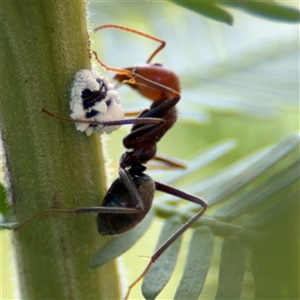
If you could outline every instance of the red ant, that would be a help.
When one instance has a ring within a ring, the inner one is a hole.
[[[161,119],[161,123],[133,124],[131,131],[123,140],[124,147],[129,150],[121,155],[119,166],[119,176],[112,184],[102,202],[101,206],[81,208],[73,210],[46,210],[26,221],[14,230],[17,230],[31,220],[46,213],[97,213],[98,232],[102,235],[114,235],[123,233],[131,229],[144,219],[151,207],[155,190],[164,192],[200,205],[202,209],[189,220],[160,247],[153,255],[144,271],[129,287],[125,299],[128,299],[130,291],[136,284],[147,273],[151,266],[172,243],[203,215],[207,208],[207,203],[202,199],[169,186],[155,181],[143,172],[147,169],[144,164],[155,157],[158,142],[176,121],[177,113],[175,106],[180,99],[178,78],[173,72],[157,64],[150,64],[151,59],[164,47],[165,42],[135,30],[115,25],[98,26],[95,31],[105,28],[115,28],[133,32],[160,42],[162,43],[153,53],[148,60],[146,66],[118,69],[108,67],[98,59],[97,55],[94,51],[95,58],[106,70],[116,72],[116,79],[131,86],[146,97],[154,101],[151,106],[140,113],[138,118]]]

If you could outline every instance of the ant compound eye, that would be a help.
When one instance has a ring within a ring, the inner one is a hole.
[[[124,114],[120,102],[119,94],[114,90],[114,86],[106,76],[101,76],[94,71],[85,69],[87,70],[81,70],[76,73],[71,88],[71,101],[70,99],[71,118],[78,120],[88,120],[102,122],[120,120],[124,119]],[[105,124],[101,124],[97,125],[84,123],[76,123],[77,130],[81,131],[85,131],[88,136],[95,132],[101,135],[103,132],[110,133],[121,126],[105,126]],[[109,110],[107,106],[113,106],[109,108]],[[117,105],[110,105],[113,103]]]

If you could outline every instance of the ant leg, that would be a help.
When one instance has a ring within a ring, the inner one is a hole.
[[[168,169],[172,168],[186,169],[187,167],[184,163],[176,159],[171,158],[163,155],[161,154],[156,154],[156,156],[152,159],[161,162],[165,164],[166,164],[165,168]],[[164,167],[162,164],[159,168],[164,168]],[[149,170],[149,167],[148,168]]]
[[[62,214],[75,213],[75,210],[68,210],[50,209],[46,209],[34,215],[28,219],[24,221],[12,229],[15,231],[17,231],[19,230],[29,223],[35,219],[47,214],[64,213]]]
[[[76,209],[75,212],[76,214],[85,213],[110,213],[114,214],[116,213],[127,214],[136,213],[144,209],[144,205],[140,195],[139,194],[136,188],[130,175],[126,169],[122,168],[120,168],[118,172],[121,179],[126,187],[132,198],[133,202],[135,206],[134,208],[122,207],[105,207],[101,206],[95,207],[89,207]],[[114,183],[113,182],[111,188],[115,187],[114,186]]]
[[[139,111],[132,111],[128,112],[124,112],[125,117],[130,117],[135,116],[135,117],[141,112]]]
[[[102,206],[88,207],[80,208],[71,210],[57,209],[47,209],[40,212],[26,220],[12,229],[15,231],[17,231],[35,219],[47,214],[58,214],[56,213],[65,214],[73,214],[96,213],[100,213],[123,214],[129,214],[136,213],[144,209],[143,202],[131,178],[129,173],[124,169],[119,169],[119,175],[132,197],[135,203],[135,208],[119,207],[106,207]]]
[[[96,125],[113,126],[120,125],[141,124],[158,124],[166,122],[163,119],[159,118],[141,118],[129,119],[110,121],[103,121],[83,120],[79,120],[71,119],[59,116],[52,113],[43,108],[42,107],[41,111],[46,114],[52,117],[65,122],[74,123],[83,123],[91,125]]]
[[[136,213],[141,210],[139,209],[133,208],[111,207],[107,207],[98,206],[94,207],[89,207],[76,209],[72,210],[54,209],[46,209],[24,221],[20,224],[13,228],[14,232],[19,230],[35,219],[39,218],[47,214],[73,214],[94,213],[108,213],[125,214],[129,214]]]
[[[192,202],[200,205],[202,208],[196,215],[189,220],[180,228],[162,245],[159,248],[152,256],[148,264],[140,276],[129,286],[126,294],[124,300],[128,299],[131,290],[146,274],[149,270],[152,265],[170,245],[189,228],[190,228],[192,224],[196,222],[205,212],[208,206],[207,202],[200,198],[190,194],[184,192],[167,185],[157,182],[155,182],[156,190],[164,192],[178,197]]]
[[[111,24],[105,24],[107,25],[102,25],[95,28],[94,31],[95,32],[102,29],[111,28],[118,29],[133,33],[144,37],[155,41],[161,43],[157,49],[151,54],[146,63],[150,63],[151,61],[157,54],[159,52],[165,47],[166,43],[165,41],[150,35],[134,29],[129,28],[124,26]]]

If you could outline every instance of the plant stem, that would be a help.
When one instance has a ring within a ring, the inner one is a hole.
[[[49,207],[60,209],[73,209],[77,207],[95,206],[101,202],[106,186],[104,165],[99,138],[95,135],[88,137],[76,131],[72,124],[60,122],[47,116],[40,111],[43,107],[54,113],[67,116],[70,84],[74,75],[79,69],[90,68],[89,53],[89,44],[86,25],[85,6],[84,1],[36,1],[32,2],[4,1],[1,5],[1,50],[2,54],[1,69],[1,127],[6,156],[6,162],[13,209],[17,221],[21,222]],[[119,295],[115,264],[111,263],[95,271],[88,270],[88,261],[90,256],[108,240],[97,234],[94,216],[86,215],[80,216],[59,214],[43,216],[13,234],[13,242],[20,287],[20,299],[118,299]]]

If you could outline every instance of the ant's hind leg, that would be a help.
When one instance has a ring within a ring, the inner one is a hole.
[[[167,185],[155,181],[156,190],[161,191],[192,202],[200,205],[202,208],[197,214],[190,219],[184,224],[164,243],[160,246],[152,256],[148,264],[142,273],[128,288],[128,290],[124,299],[128,299],[131,290],[146,274],[149,270],[152,265],[164,252],[171,244],[198,220],[205,212],[208,206],[207,202],[199,197],[189,194],[179,190]]]

